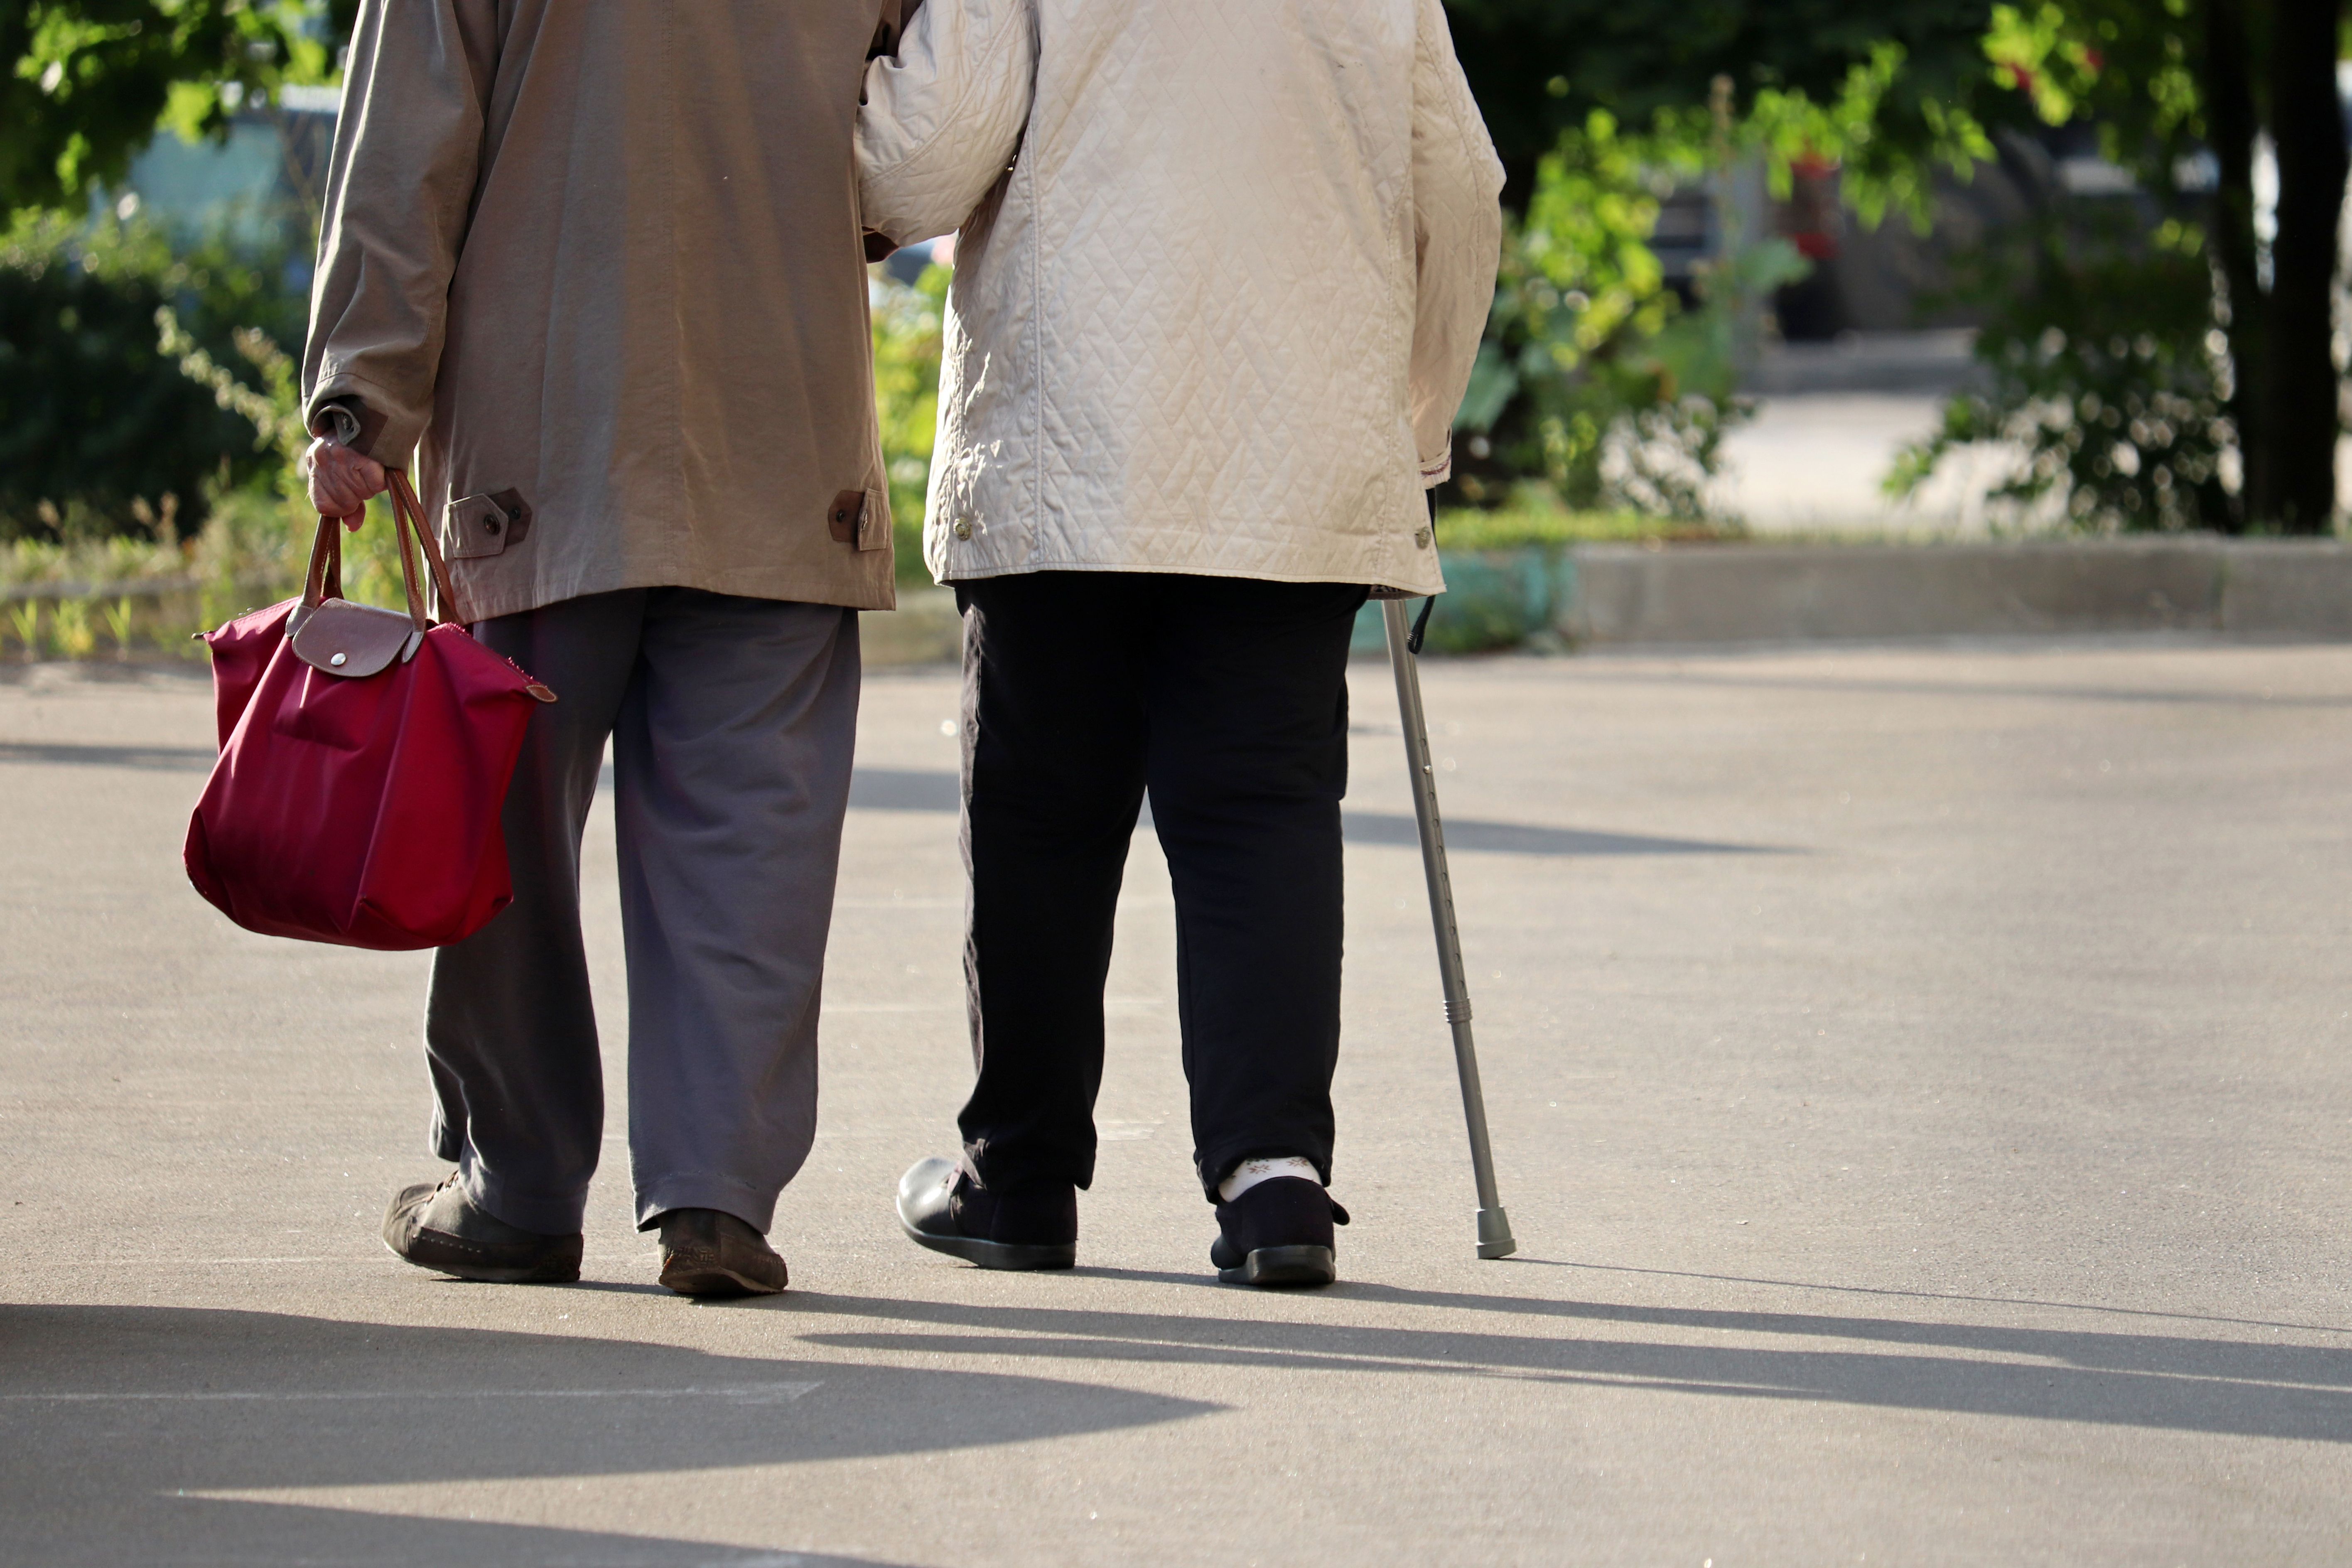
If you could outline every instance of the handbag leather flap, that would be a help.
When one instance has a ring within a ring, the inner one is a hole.
[[[305,616],[299,612],[289,644],[296,657],[312,668],[337,677],[363,678],[382,672],[396,659],[405,662],[421,644],[422,636],[405,614],[339,598],[323,601]]]

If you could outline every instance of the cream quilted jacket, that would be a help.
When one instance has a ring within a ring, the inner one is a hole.
[[[1147,571],[1368,584],[1422,594],[1442,587],[1422,492],[1450,473],[1449,431],[1490,305],[1499,246],[1501,170],[1454,53],[1440,0],[927,0],[898,51],[869,65],[856,135],[865,226],[903,244],[958,230],[926,534],[926,563],[941,582],[1055,569]]]

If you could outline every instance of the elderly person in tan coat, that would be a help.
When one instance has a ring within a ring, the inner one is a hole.
[[[865,222],[902,243],[959,229],[926,538],[929,565],[957,590],[965,616],[964,824],[971,887],[966,959],[977,1083],[961,1115],[961,1159],[923,1161],[900,1184],[899,1218],[917,1243],[992,1268],[1067,1268],[1076,1258],[1076,1191],[1090,1183],[1103,1046],[1102,994],[1122,867],[1146,791],[1174,883],[1179,1000],[1198,1178],[1220,1221],[1212,1258],[1229,1282],[1318,1285],[1334,1278],[1331,1081],[1339,1046],[1347,645],[1368,593],[1428,594],[1441,585],[1423,493],[1449,473],[1449,435],[1493,295],[1502,177],[1436,0],[927,0],[896,53],[869,68],[856,139]]]
[[[505,810],[516,902],[479,934],[436,955],[425,1034],[436,1110],[432,1145],[453,1173],[394,1198],[384,1239],[411,1263],[478,1280],[575,1279],[584,1199],[602,1146],[604,1087],[579,918],[580,837],[610,741],[629,987],[629,1139],[639,1228],[661,1230],[663,1282],[690,1295],[782,1289],[786,1268],[762,1237],[814,1136],[820,981],[851,762],[859,669],[856,611],[893,605],[887,491],[873,408],[866,278],[851,148],[863,64],[896,26],[898,1],[365,0],[349,53],[303,374],[320,510],[345,517],[413,460],[474,634],[561,694],[537,716]]]

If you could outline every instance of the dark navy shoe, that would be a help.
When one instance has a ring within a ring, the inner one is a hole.
[[[1009,1270],[1066,1269],[1075,1266],[1077,1225],[1075,1186],[1053,1184],[999,1196],[975,1185],[954,1161],[932,1157],[918,1163],[901,1177],[896,1205],[906,1235],[919,1245],[988,1268]]]
[[[1320,1287],[1336,1280],[1335,1226],[1349,1223],[1347,1212],[1318,1183],[1299,1177],[1278,1177],[1256,1184],[1235,1199],[1215,1207],[1221,1233],[1210,1250],[1220,1281],[1265,1287]]]

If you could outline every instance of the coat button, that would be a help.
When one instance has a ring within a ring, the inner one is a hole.
[[[486,518],[483,522],[483,529],[487,535],[495,536],[500,531],[500,522],[495,518]]]
[[[1416,531],[1413,537],[1416,547],[1425,549],[1429,547],[1432,542],[1432,534],[1430,529],[1423,528]]]
[[[971,522],[967,520],[958,521],[953,525],[952,531],[957,540],[968,541],[971,536],[972,529]]]

